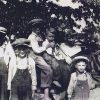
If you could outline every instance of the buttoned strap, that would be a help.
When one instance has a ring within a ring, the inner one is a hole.
[[[88,76],[87,73],[83,73],[86,75],[86,80],[88,80]],[[76,81],[78,78],[77,79],[78,76],[78,72],[76,72]]]
[[[16,57],[16,65],[18,69],[18,54]]]
[[[27,65],[29,68],[29,57],[27,53]]]

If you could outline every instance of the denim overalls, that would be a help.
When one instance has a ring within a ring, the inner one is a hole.
[[[88,80],[87,79],[85,80],[81,80],[77,79],[76,82],[77,80],[76,85],[74,89],[73,96],[72,94],[72,99],[70,100],[89,100],[89,94],[90,90],[89,89]],[[87,75],[86,76],[87,78]]]
[[[32,96],[31,85],[32,82],[30,74],[28,68],[24,69],[20,69],[17,67],[17,70],[11,84],[12,84],[11,91],[11,100],[31,100],[32,99],[31,96]],[[27,61],[27,65],[30,65],[28,63],[28,59]],[[16,64],[18,67],[18,62],[16,62]]]

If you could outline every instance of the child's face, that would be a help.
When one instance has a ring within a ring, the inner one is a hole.
[[[53,42],[54,40],[54,34],[50,32],[48,32],[47,37],[45,38],[47,38],[49,42]]]
[[[26,53],[25,50],[21,49],[20,50],[18,55],[21,59],[22,58],[26,57]]]
[[[79,61],[81,62],[78,62],[75,66],[77,70],[79,73],[83,73],[86,67],[86,63],[83,61]]]

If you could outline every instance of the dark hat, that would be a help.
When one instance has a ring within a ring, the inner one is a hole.
[[[0,35],[1,33],[5,35],[6,35],[7,29],[3,27],[0,26]]]
[[[44,22],[43,19],[37,18],[35,19],[34,19],[30,21],[29,22],[28,24],[36,25],[36,24]]]
[[[21,47],[30,48],[30,41],[28,39],[22,38],[18,38],[20,39],[16,39],[12,44],[12,46],[16,48],[17,46],[18,48]]]
[[[24,43],[25,44],[18,44],[14,46],[15,51],[16,49],[23,50],[27,50],[27,51],[31,50],[29,45]]]
[[[72,59],[72,63],[76,64],[77,62],[82,61],[86,62],[87,64],[89,61],[89,59],[85,56],[77,56]]]
[[[3,27],[0,26],[0,46],[3,45],[4,42],[8,40],[9,40],[9,39],[6,34],[7,33],[7,29]]]
[[[45,23],[44,25],[45,21],[44,20],[39,18],[36,18],[30,21],[29,22],[27,26],[29,30],[30,29],[32,31],[36,31],[37,28],[39,28],[39,30],[43,29],[45,27]]]

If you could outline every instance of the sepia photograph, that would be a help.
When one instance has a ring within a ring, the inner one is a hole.
[[[0,0],[0,100],[100,100],[100,0]]]

